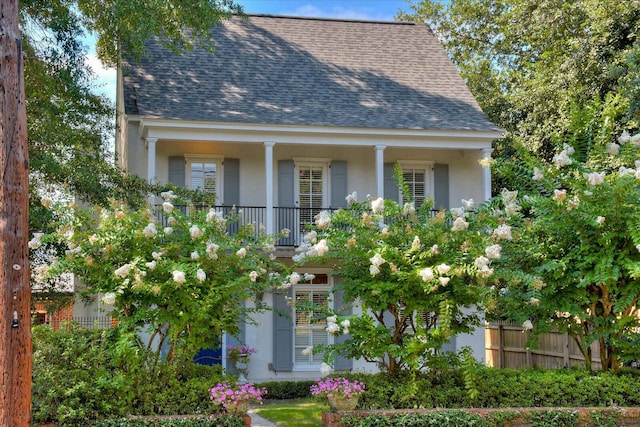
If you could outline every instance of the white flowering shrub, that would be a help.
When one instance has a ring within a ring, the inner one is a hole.
[[[337,353],[350,358],[359,358],[376,363],[389,374],[395,376],[406,370],[417,371],[426,367],[435,360],[444,344],[454,335],[471,331],[480,324],[477,310],[481,310],[483,298],[493,275],[493,261],[500,257],[500,245],[504,239],[512,239],[509,226],[484,207],[473,210],[473,201],[464,201],[464,207],[432,215],[429,203],[416,210],[412,203],[401,205],[391,200],[371,199],[358,204],[355,194],[348,195],[349,208],[318,215],[317,229],[306,236],[306,243],[294,258],[299,263],[323,261],[331,264],[334,275],[340,277],[335,289],[343,292],[347,302],[362,304],[362,314],[344,316],[339,313],[330,313],[326,320],[328,332],[333,335],[346,334],[346,341],[323,348],[328,362]]]
[[[527,163],[529,183],[522,187],[516,202],[521,208],[512,214],[510,222],[525,237],[506,246],[496,268],[502,284],[496,288],[491,306],[497,314],[523,322],[523,328],[537,333],[555,329],[568,332],[578,345],[586,360],[587,367],[591,368],[592,355],[591,344],[598,341],[603,370],[617,369],[625,358],[640,359],[640,348],[636,339],[640,321],[638,316],[640,285],[640,134],[632,136],[625,132],[618,138],[606,133],[590,146],[571,147],[565,144],[548,164],[534,159]]]
[[[222,331],[237,334],[241,319],[250,319],[252,310],[262,310],[261,294],[272,287],[281,270],[273,253],[275,236],[266,236],[252,224],[243,225],[239,212],[225,218],[216,211],[184,213],[175,207],[172,193],[163,193],[165,200],[162,207],[167,226],[161,226],[157,216],[149,210],[128,211],[117,205],[89,212],[71,207],[57,207],[67,211],[59,216],[59,222],[53,225],[57,232],[37,238],[45,242],[55,242],[68,246],[67,253],[48,268],[48,274],[74,273],[82,279],[84,295],[102,295],[102,302],[113,307],[112,315],[122,327],[132,331],[145,330],[153,337],[155,343],[168,348],[167,360],[174,361],[190,360],[200,348],[214,347]],[[234,227],[234,233],[226,232],[232,223]],[[248,299],[254,304],[244,304]]]

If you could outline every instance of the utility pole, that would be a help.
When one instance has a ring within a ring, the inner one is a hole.
[[[29,185],[26,116],[23,63],[19,25],[18,0],[0,0],[0,426],[21,427],[30,427],[31,411],[32,348],[30,325],[30,292],[28,244],[29,237],[28,198]]]

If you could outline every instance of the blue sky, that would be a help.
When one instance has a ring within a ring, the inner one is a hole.
[[[409,5],[406,0],[346,0],[342,1],[326,0],[237,0],[244,8],[246,13],[317,17],[345,19],[378,20],[393,20],[399,10],[409,11]],[[88,58],[89,63],[98,77],[97,91],[106,94],[115,103],[116,73],[114,69],[104,69],[93,53]]]

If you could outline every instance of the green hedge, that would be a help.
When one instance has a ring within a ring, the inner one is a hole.
[[[170,419],[146,418],[148,419],[134,418],[126,418],[96,421],[94,427],[244,427],[244,420],[242,416],[236,416],[222,415],[219,417],[213,418],[204,418],[182,419],[174,418]]]

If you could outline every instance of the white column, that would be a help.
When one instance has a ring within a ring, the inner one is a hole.
[[[148,154],[147,160],[148,178],[148,182],[153,185],[156,181],[156,145],[158,138],[146,137],[146,143]]]
[[[273,164],[273,147],[276,142],[264,142],[265,152],[265,169],[266,201],[265,230],[268,236],[274,234],[274,210],[273,181],[274,177]]]
[[[387,146],[381,145],[374,146],[375,152],[375,156],[376,170],[375,168],[376,176],[376,197],[384,197],[384,151]]]
[[[491,186],[491,167],[483,167],[483,181],[484,197],[484,201],[490,200],[492,191]],[[486,148],[482,150],[483,158],[487,158],[491,157],[491,154],[494,148]]]

